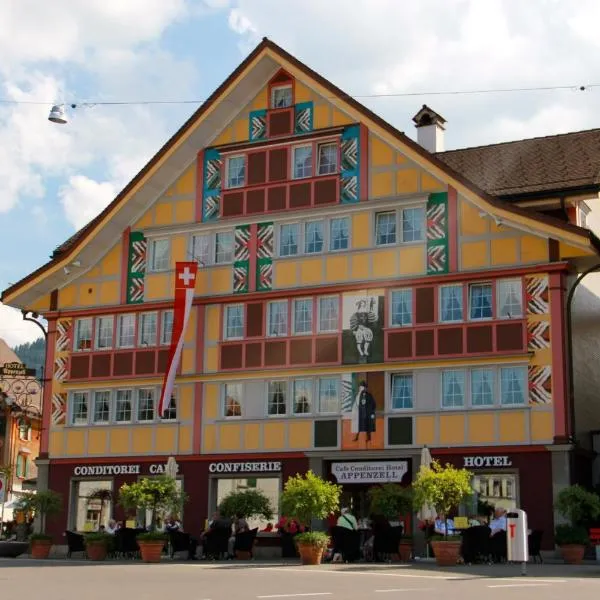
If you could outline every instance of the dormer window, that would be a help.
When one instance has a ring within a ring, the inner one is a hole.
[[[288,107],[292,106],[293,101],[292,92],[292,86],[288,84],[289,85],[274,86],[271,90],[271,108],[276,109],[288,108]]]

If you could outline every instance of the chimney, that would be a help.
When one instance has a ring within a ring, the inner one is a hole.
[[[444,133],[446,120],[440,115],[424,104],[419,111],[413,118],[417,131],[417,140],[419,144],[428,151],[432,153],[440,152],[444,152]]]

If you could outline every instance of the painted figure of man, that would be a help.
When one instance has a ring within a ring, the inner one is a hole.
[[[365,432],[367,441],[371,441],[371,433],[375,432],[375,419],[376,405],[375,400],[368,390],[367,383],[363,380],[359,386],[359,390],[352,409],[352,424],[351,431],[355,434],[354,441],[358,441],[361,432]]]
[[[375,298],[366,299],[361,297],[356,303],[356,310],[352,315],[350,319],[350,328],[355,338],[358,353],[360,362],[366,362],[370,355],[370,347],[373,341],[373,331],[372,326],[377,322],[378,318]],[[369,300],[369,305],[366,301]]]

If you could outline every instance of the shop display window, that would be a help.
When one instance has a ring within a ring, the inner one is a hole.
[[[70,527],[76,531],[83,532],[97,531],[100,525],[107,526],[109,521],[112,517],[113,504],[112,500],[93,497],[98,490],[103,490],[112,491],[112,481],[104,480],[86,480],[72,482],[71,505],[71,523]]]

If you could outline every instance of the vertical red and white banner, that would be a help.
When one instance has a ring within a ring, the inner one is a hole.
[[[194,262],[176,262],[174,313],[171,342],[166,370],[163,382],[159,406],[159,416],[163,416],[170,403],[177,371],[181,358],[184,341],[185,332],[189,321],[194,295],[198,264]]]

